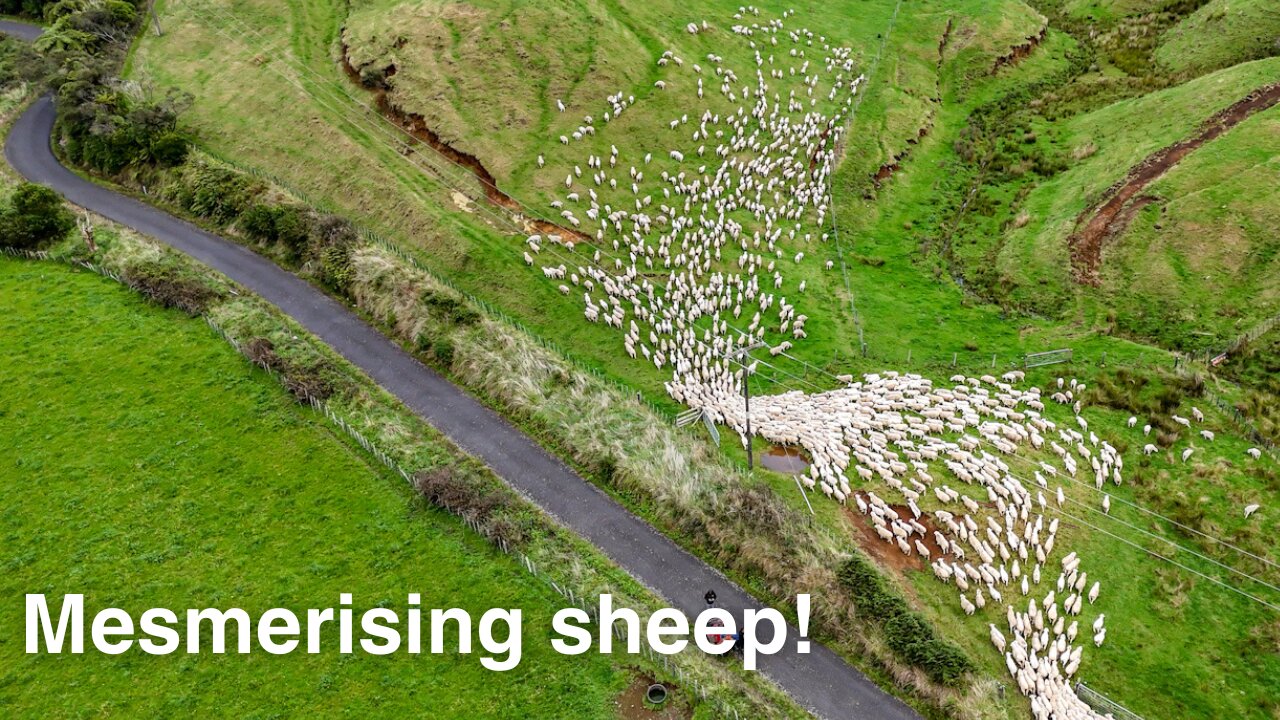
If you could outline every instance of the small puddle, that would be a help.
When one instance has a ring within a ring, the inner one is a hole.
[[[810,467],[810,461],[801,450],[782,445],[772,445],[760,458],[760,464],[765,468],[776,472],[788,474],[799,474],[805,472]]]

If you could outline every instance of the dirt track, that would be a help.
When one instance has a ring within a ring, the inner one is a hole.
[[[1153,153],[1132,169],[1123,180],[1109,188],[1099,202],[1082,213],[1077,220],[1077,230],[1068,239],[1073,275],[1078,283],[1094,286],[1100,285],[1100,270],[1104,245],[1122,232],[1139,210],[1154,199],[1139,196],[1143,189],[1159,178],[1194,150],[1218,137],[1252,115],[1280,103],[1280,82],[1257,88],[1244,98],[1208,118],[1194,135]]]

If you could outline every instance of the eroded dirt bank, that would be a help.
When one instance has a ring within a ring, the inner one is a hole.
[[[1077,220],[1077,229],[1068,239],[1073,275],[1077,283],[1099,286],[1102,251],[1106,243],[1120,234],[1142,207],[1154,200],[1149,197],[1141,196],[1141,192],[1196,149],[1218,137],[1252,115],[1280,103],[1280,81],[1258,88],[1242,99],[1208,118],[1192,136],[1153,153],[1129,171],[1125,178],[1108,189],[1099,202],[1084,211]]]
[[[388,88],[385,82],[370,83],[352,63],[347,45],[343,42],[341,61],[344,72],[354,84],[370,92],[375,97],[375,105],[380,113],[412,136],[449,160],[467,170],[478,180],[483,189],[488,202],[514,215],[514,219],[528,231],[534,233],[557,235],[578,242],[590,240],[586,235],[576,230],[539,218],[528,216],[525,206],[498,188],[495,178],[476,156],[459,150],[443,140],[427,123],[421,115],[409,112],[394,104],[388,97]],[[383,70],[382,78],[389,78],[395,74],[396,68],[392,65]]]

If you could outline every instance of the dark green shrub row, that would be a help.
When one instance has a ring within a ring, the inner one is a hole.
[[[274,202],[268,199],[268,188],[261,182],[239,171],[203,161],[193,161],[160,174],[160,197],[203,219],[225,228],[235,228],[247,238],[275,251],[279,259],[297,268],[304,268],[332,290],[346,295],[353,277],[350,256],[358,237],[352,225],[340,216],[317,212],[299,204]],[[467,308],[455,308],[450,311],[460,317],[466,314]]]
[[[905,600],[889,586],[875,565],[862,554],[853,554],[838,571],[839,582],[848,590],[859,614],[881,624],[888,646],[901,660],[921,669],[934,681],[954,686],[959,684],[964,676],[975,669],[972,662],[959,647],[941,638],[927,620],[911,610]]]

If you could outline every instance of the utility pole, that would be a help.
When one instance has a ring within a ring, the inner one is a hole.
[[[749,472],[753,470],[753,446],[750,418],[749,372],[749,368],[744,365],[743,374],[743,392],[745,411],[745,423],[747,442],[747,450],[748,468]]]
[[[749,365],[738,361],[743,369],[743,378],[742,387],[745,411],[745,425],[746,445],[748,464],[748,470],[752,471],[754,466],[753,455],[753,445],[750,420],[749,387],[749,379],[750,369]],[[765,346],[765,342],[756,342],[746,347],[727,353],[726,357],[732,361],[743,355],[747,355],[752,351]]]

